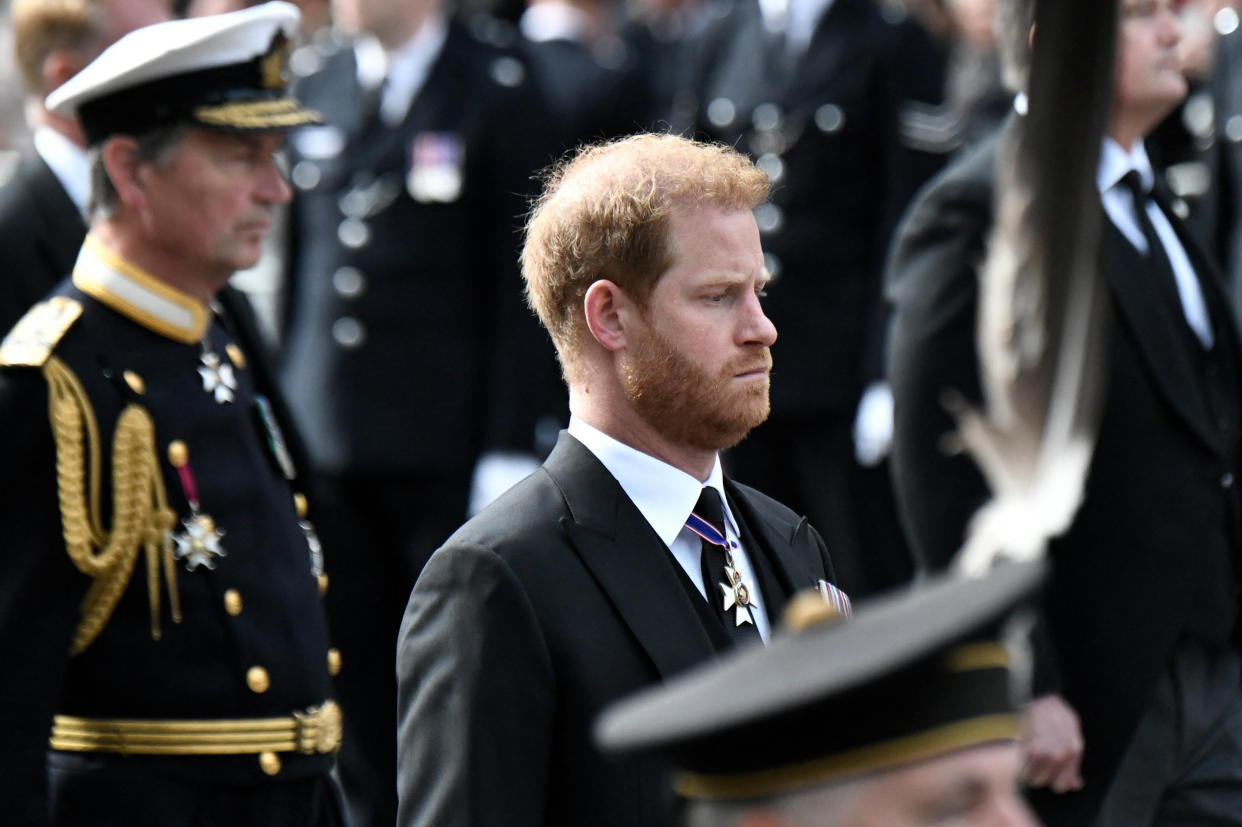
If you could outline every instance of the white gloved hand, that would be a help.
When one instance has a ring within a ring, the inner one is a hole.
[[[887,383],[877,381],[868,385],[860,400],[853,425],[853,437],[856,461],[864,467],[873,467],[883,460],[890,450],[893,431],[893,399],[891,390]]]
[[[480,511],[512,486],[538,468],[541,464],[535,456],[516,452],[489,452],[480,457],[475,466],[472,478],[468,504],[468,514],[472,516]]]

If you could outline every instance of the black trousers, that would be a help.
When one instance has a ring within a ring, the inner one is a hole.
[[[288,781],[272,780],[257,784],[223,784],[212,778],[209,768],[198,777],[166,772],[162,768],[181,759],[50,752],[48,758],[50,824],[60,827],[340,827],[344,824],[335,784],[326,773]]]
[[[1242,827],[1242,667],[1238,654],[1187,636],[1179,644],[1165,673],[1158,681],[1152,699],[1121,762],[1094,825],[1098,827]]]
[[[415,580],[430,555],[464,522],[470,481],[468,469],[460,475],[433,476],[358,474],[320,478],[317,483],[313,517],[321,538],[330,585],[325,601],[332,644],[342,652],[342,668],[335,680],[336,696],[343,708],[344,734],[338,770],[350,827],[391,827],[396,818],[396,696],[395,657],[398,629]]]

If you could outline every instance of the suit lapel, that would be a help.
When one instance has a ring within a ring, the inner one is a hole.
[[[1201,393],[1194,380],[1197,370],[1186,347],[1179,344],[1187,335],[1180,307],[1173,306],[1152,279],[1141,277],[1150,271],[1148,264],[1105,214],[1103,218],[1104,246],[1110,280],[1120,318],[1128,332],[1127,337],[1139,355],[1156,387],[1193,432],[1215,451],[1222,449],[1210,425],[1210,419]]]
[[[34,200],[39,214],[39,233],[46,234],[45,242],[57,266],[57,279],[69,275],[86,232],[84,219],[54,174],[41,157],[32,152],[25,170],[21,173],[24,181]],[[49,291],[54,282],[46,286]]]
[[[842,65],[854,60],[859,24],[855,0],[834,0],[833,4],[818,20],[807,48],[798,58],[785,92],[784,101],[787,110],[793,110],[800,105],[823,103],[820,90],[829,82],[842,74]]]
[[[578,441],[563,433],[544,466],[563,493],[571,514],[561,520],[578,553],[662,677],[668,677],[706,659],[716,650],[684,588],[677,578],[676,565],[661,540],[601,463]]]
[[[788,598],[799,590],[814,587],[818,578],[832,579],[832,573],[814,567],[820,556],[811,539],[808,521],[804,516],[795,522],[767,507],[746,488],[726,478],[726,487],[731,507],[757,547],[751,554],[764,556],[783,591],[780,601],[768,607],[769,618],[774,627]]]

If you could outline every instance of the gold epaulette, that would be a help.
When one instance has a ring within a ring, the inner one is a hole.
[[[62,296],[57,296],[33,306],[18,322],[0,344],[0,366],[40,367],[46,362],[60,340],[82,313],[83,306],[74,299]]]

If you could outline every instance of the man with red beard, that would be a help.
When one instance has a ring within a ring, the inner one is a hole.
[[[399,636],[399,825],[646,825],[667,823],[675,807],[656,758],[601,757],[591,740],[591,722],[608,702],[734,647],[764,642],[791,594],[807,586],[842,604],[824,542],[807,521],[761,493],[724,478],[718,455],[766,418],[774,327],[760,307],[768,277],[752,212],[768,195],[768,178],[734,150],[669,136],[642,135],[583,150],[551,172],[527,226],[522,266],[530,302],[554,341],[570,393],[571,423],[542,467],[455,533],[432,557],[413,590]]]

